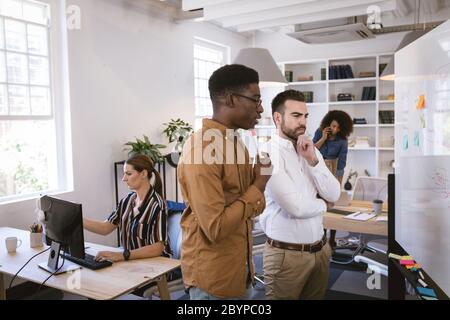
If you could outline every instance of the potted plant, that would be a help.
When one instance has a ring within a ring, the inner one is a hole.
[[[167,148],[166,146],[161,144],[152,144],[147,136],[143,134],[143,139],[136,138],[136,141],[130,141],[124,144],[132,149],[127,148],[123,150],[129,150],[128,155],[130,156],[136,153],[144,154],[154,161],[155,164],[161,161],[164,157],[159,149]]]
[[[166,126],[165,130],[163,131],[169,139],[169,143],[176,141],[175,148],[174,146],[175,151],[181,152],[183,146],[185,142],[189,136],[193,131],[192,126],[188,123],[179,118],[175,120],[173,119],[168,123],[164,123]]]
[[[167,126],[163,132],[167,135],[169,142],[170,143],[176,142],[172,152],[165,157],[172,166],[176,167],[184,144],[188,137],[193,131],[193,127],[188,123],[179,118],[175,120],[173,119],[168,123],[163,124]]]

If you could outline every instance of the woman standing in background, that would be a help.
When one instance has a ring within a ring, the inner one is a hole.
[[[353,131],[353,123],[351,118],[346,112],[339,110],[334,110],[328,112],[323,119],[320,126],[316,131],[313,140],[315,146],[319,149],[331,171],[332,171],[341,184],[347,160],[348,146],[348,138]]]

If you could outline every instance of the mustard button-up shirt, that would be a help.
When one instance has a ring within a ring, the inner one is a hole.
[[[254,179],[253,167],[250,161],[248,151],[235,131],[227,128],[218,122],[208,119],[203,119],[203,128],[192,135],[185,144],[178,167],[178,177],[183,198],[187,207],[181,219],[182,234],[181,265],[184,282],[187,287],[195,286],[217,297],[237,297],[245,293],[247,274],[253,281],[254,269],[252,255],[252,218],[260,214],[265,208],[264,194],[252,184]],[[226,206],[225,194],[239,195],[236,201]]]

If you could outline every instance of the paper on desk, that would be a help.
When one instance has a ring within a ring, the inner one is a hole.
[[[376,214],[375,213],[367,212],[361,212],[360,211],[344,216],[344,218],[354,220],[362,221],[366,221],[376,216]]]
[[[376,221],[384,222],[388,221],[388,217],[386,216],[380,216],[376,218]]]

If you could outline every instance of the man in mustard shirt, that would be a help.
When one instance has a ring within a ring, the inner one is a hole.
[[[203,127],[192,135],[185,144],[179,164],[178,177],[183,197],[187,207],[181,219],[182,234],[181,265],[184,282],[192,300],[209,299],[250,299],[254,270],[252,255],[252,218],[260,214],[265,207],[264,190],[271,173],[271,165],[268,156],[257,160],[254,167],[245,146],[239,136],[237,130],[254,128],[263,111],[259,86],[259,77],[256,71],[241,65],[227,65],[215,71],[209,80],[209,89],[213,107],[213,118],[203,120]]]

